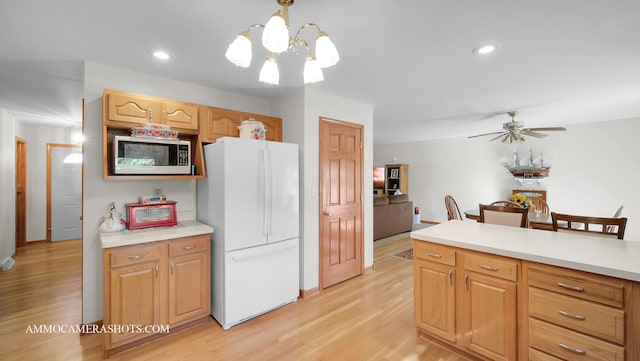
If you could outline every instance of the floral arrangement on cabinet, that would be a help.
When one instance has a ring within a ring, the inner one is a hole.
[[[518,193],[519,194],[513,194],[511,197],[511,201],[516,203],[522,207],[525,208],[529,208],[534,209],[535,207],[531,200],[527,198],[527,197],[523,195]]]

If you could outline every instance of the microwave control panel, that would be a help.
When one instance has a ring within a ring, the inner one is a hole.
[[[185,144],[181,144],[180,146],[179,144],[178,159],[178,165],[181,166],[190,166],[189,161],[189,146]]]

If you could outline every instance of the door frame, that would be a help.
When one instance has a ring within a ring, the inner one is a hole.
[[[359,249],[361,262],[360,267],[360,276],[364,275],[365,271],[364,262],[364,198],[364,125],[356,123],[338,120],[320,116],[318,125],[319,141],[318,149],[319,151],[318,160],[319,158],[318,169],[319,196],[318,209],[319,241],[318,245],[319,249],[319,292],[330,286],[325,285],[323,279],[324,266],[323,265],[324,252],[322,243],[323,239],[323,229],[322,225],[324,208],[324,190],[322,181],[323,177],[323,146],[322,135],[320,130],[323,123],[330,124],[334,124],[359,130],[361,134],[360,169],[360,189],[361,187],[359,217],[360,215],[360,245]]]
[[[83,145],[69,144],[47,143],[46,150],[47,155],[46,164],[46,235],[46,242],[49,243],[51,242],[51,197],[51,169],[52,165],[51,158],[52,147],[71,148],[79,148],[84,156]],[[84,160],[81,166],[81,218],[80,216],[82,222],[84,198]]]
[[[16,136],[15,139],[15,192],[16,196],[18,192],[17,186],[21,177],[22,189],[21,191],[23,195],[22,200],[22,205],[17,204],[20,202],[17,196],[15,199],[15,232],[16,230],[15,239],[15,248],[26,246],[26,191],[27,187],[26,182],[26,171],[27,167],[26,148],[26,140]],[[19,222],[23,224],[19,226]],[[19,216],[18,212],[22,213]]]

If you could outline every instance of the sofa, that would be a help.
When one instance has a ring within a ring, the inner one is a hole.
[[[380,195],[374,197],[374,205],[373,210],[374,216],[373,224],[374,222],[373,239],[375,240],[404,232],[408,232],[412,230],[413,216],[413,203],[408,199],[408,195],[402,194],[403,195],[390,196]]]

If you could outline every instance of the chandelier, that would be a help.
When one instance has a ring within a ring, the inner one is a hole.
[[[272,15],[266,25],[258,24],[253,24],[245,31],[241,32],[229,46],[225,54],[226,58],[238,67],[249,68],[252,56],[250,32],[256,28],[263,28],[262,37],[262,44],[269,52],[259,74],[259,81],[269,84],[279,85],[279,72],[276,60],[276,55],[290,50],[296,54],[300,46],[306,49],[306,59],[303,74],[305,84],[314,83],[324,80],[322,69],[335,65],[340,59],[336,48],[327,35],[315,23],[307,23],[300,27],[294,36],[289,36],[289,27],[288,7],[294,4],[294,0],[276,0],[283,8]],[[305,28],[315,28],[317,33],[315,44],[315,58],[310,49],[309,43],[300,36]]]

